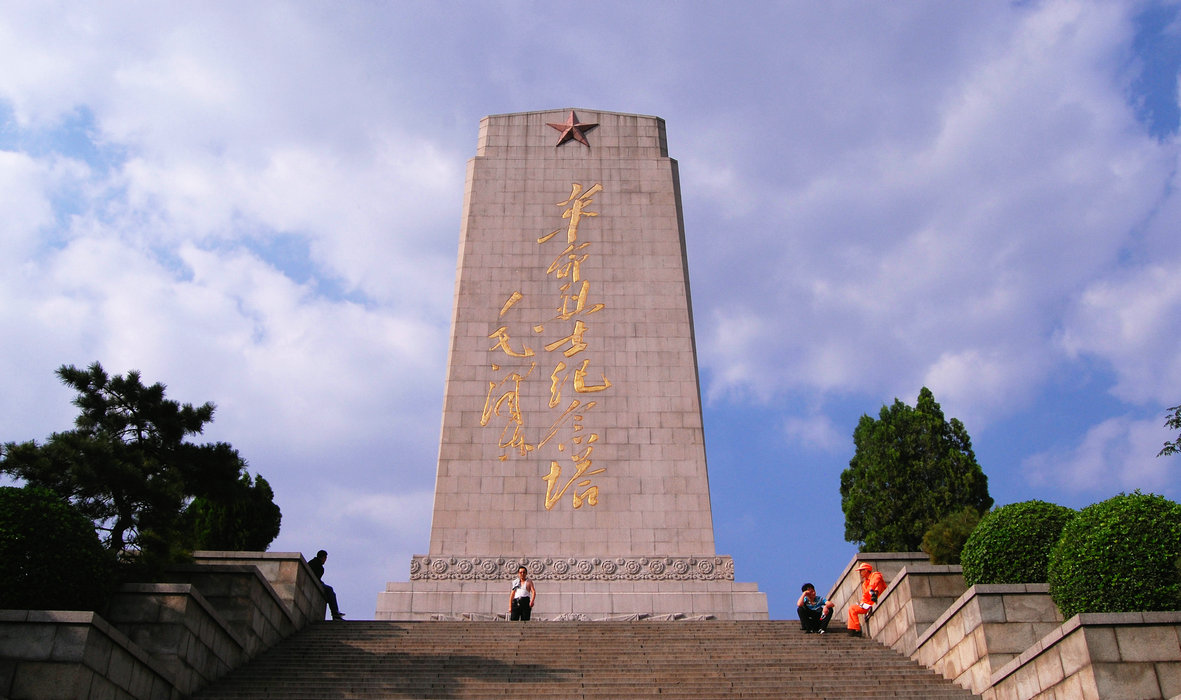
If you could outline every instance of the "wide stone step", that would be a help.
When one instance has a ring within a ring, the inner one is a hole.
[[[474,698],[520,696],[558,698],[674,697],[679,698],[968,698],[972,695],[878,643],[836,632],[826,635],[804,635],[795,622],[735,622],[707,621],[599,623],[563,622],[354,622],[314,624],[197,695],[202,700],[261,698],[314,700],[416,697]]]

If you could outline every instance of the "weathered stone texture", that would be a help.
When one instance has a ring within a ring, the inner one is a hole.
[[[566,580],[616,580],[620,576],[602,564],[621,567],[643,560],[643,579],[717,578],[715,567],[701,576],[648,567],[715,561],[715,551],[677,165],[668,155],[663,119],[581,109],[486,116],[480,123],[476,157],[468,165],[429,552],[412,562],[412,580],[489,579],[516,560],[529,562],[533,576],[569,591]],[[575,111],[579,122],[598,125],[585,131],[589,146],[572,139],[558,145],[561,132],[549,125],[565,123]],[[567,562],[590,568],[574,577],[552,563],[534,571],[531,562]],[[397,604],[389,589],[379,599],[378,618],[401,619],[385,606]]]

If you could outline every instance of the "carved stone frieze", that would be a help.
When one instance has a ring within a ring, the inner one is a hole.
[[[526,558],[485,556],[463,557],[436,557],[417,555],[412,558],[409,580],[507,580],[515,577],[519,566],[526,566],[532,579],[539,580],[613,581],[629,580],[634,581],[656,580],[667,581],[734,581],[734,563],[730,556],[691,557],[687,556],[661,557],[530,557]]]

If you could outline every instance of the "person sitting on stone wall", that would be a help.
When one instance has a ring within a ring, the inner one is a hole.
[[[319,550],[314,558],[308,562],[310,567],[323,587],[331,615],[334,621],[338,621],[343,620],[344,614],[339,610],[337,598],[333,588],[322,581],[325,569],[324,567],[328,554],[325,550]]]
[[[853,636],[861,636],[861,616],[871,612],[878,601],[878,597],[884,592],[887,586],[881,573],[874,570],[872,565],[866,562],[859,565],[857,569],[861,577],[861,596],[859,601],[852,604],[849,609],[848,618],[848,628]]]

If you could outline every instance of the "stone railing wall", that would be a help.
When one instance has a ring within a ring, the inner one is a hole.
[[[247,564],[195,564],[172,569],[167,576],[174,582],[191,583],[219,614],[242,641],[247,657],[253,657],[299,629],[295,615],[290,611],[257,567]]]
[[[1045,584],[977,585],[964,591],[960,566],[937,567],[914,560],[886,575],[888,588],[863,627],[871,638],[898,650],[986,700],[1043,700],[1066,698],[1073,700],[1106,700],[1116,698],[1175,700],[1181,696],[1181,612],[1082,614],[1063,622]],[[886,561],[905,561],[873,553],[860,553],[850,562],[830,594],[840,615],[860,586],[855,566],[865,560],[888,572]],[[944,610],[932,619],[933,612],[942,606]],[[958,587],[962,594],[951,599]]]
[[[982,693],[992,685],[992,673],[1029,648],[1044,635],[1061,626],[1062,618],[1049,596],[1047,584],[979,584],[966,591],[923,633],[919,634],[917,647],[909,653],[915,659],[976,694]]]
[[[171,571],[172,583],[127,585],[118,590],[102,616],[89,612],[0,610],[0,696],[29,700],[107,698],[118,700],[179,700],[186,697],[313,621],[323,621],[326,604],[322,588],[299,553],[200,552],[196,564]]]
[[[1181,691],[1181,611],[1171,612],[1087,614],[1077,615],[1041,639],[992,675],[990,688],[981,695],[985,700],[1076,698],[1083,700],[1106,700],[1116,698],[1178,698]]]
[[[115,700],[181,700],[182,696],[172,683],[166,667],[141,649],[123,633],[92,612],[0,610],[0,697],[39,700],[111,698]]]
[[[831,623],[834,627],[844,627],[849,606],[860,598],[860,577],[855,567],[864,562],[868,562],[881,572],[888,584],[894,581],[902,569],[910,565],[928,562],[928,557],[921,553],[858,553],[847,565],[827,595],[828,600],[834,603],[835,621]]]
[[[254,566],[287,608],[295,624],[300,628],[311,622],[323,621],[325,617],[325,599],[322,586],[300,554],[286,553],[223,551],[198,551],[193,553],[194,560],[197,564],[206,565],[214,564]]]
[[[918,639],[966,590],[960,566],[934,565],[923,563],[908,563],[889,584],[865,625],[874,639],[908,656],[913,654],[918,645]]]
[[[224,675],[247,659],[245,642],[191,584],[131,584],[122,587],[113,597],[102,617],[130,638],[135,644],[163,666],[176,689],[183,695],[189,695]]]

